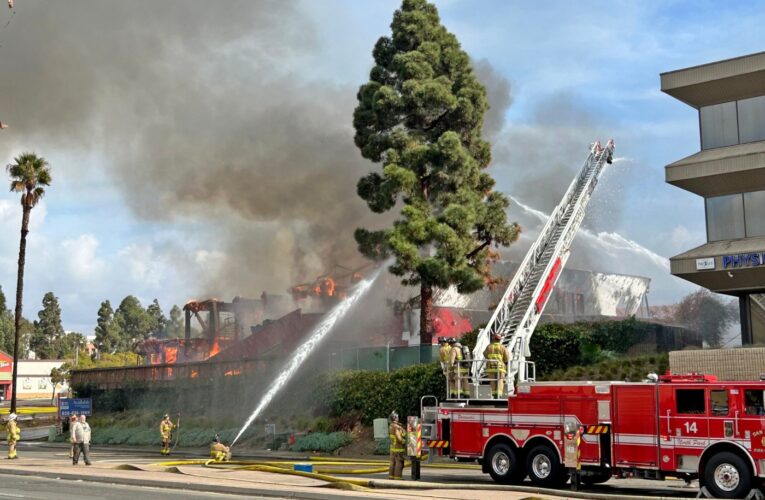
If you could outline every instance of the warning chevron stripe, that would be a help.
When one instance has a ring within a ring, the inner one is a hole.
[[[446,448],[450,445],[448,440],[429,440],[428,443],[428,447],[432,449],[435,448]]]
[[[588,434],[604,434],[609,432],[609,426],[607,425],[592,425],[587,427],[586,432]]]

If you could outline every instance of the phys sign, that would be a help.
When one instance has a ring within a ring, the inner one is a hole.
[[[715,259],[713,256],[708,258],[700,258],[696,259],[696,270],[715,270]]]

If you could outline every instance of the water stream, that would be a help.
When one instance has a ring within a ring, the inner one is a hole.
[[[349,296],[333,308],[311,334],[308,339],[295,352],[290,362],[272,383],[269,389],[258,404],[233,441],[231,447],[235,444],[241,436],[270,403],[275,396],[295,373],[320,342],[332,329],[335,324],[346,315],[351,308],[370,288],[380,274],[379,269],[372,278],[363,280],[356,285]]]

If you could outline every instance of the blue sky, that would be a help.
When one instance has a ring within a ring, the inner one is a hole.
[[[312,195],[332,206],[343,191],[353,198],[353,167],[362,175],[365,166],[353,147],[350,119],[356,87],[367,80],[373,43],[387,32],[397,1],[330,0],[274,3],[236,1],[212,5],[207,2],[137,2],[130,8],[114,3],[73,2],[63,7],[32,0],[17,0],[17,13],[0,35],[0,118],[12,126],[0,133],[0,154],[5,164],[21,151],[36,150],[53,164],[54,183],[41,206],[33,211],[25,292],[25,315],[34,317],[44,293],[50,289],[61,298],[65,328],[91,334],[100,300],[110,299],[115,306],[126,294],[135,294],[146,304],[156,296],[165,309],[201,295],[253,295],[264,289],[280,294],[293,280],[309,280],[327,266],[328,229],[350,225],[336,240],[346,240],[355,225],[353,201],[343,202],[325,216],[337,223],[310,237],[318,204],[290,200],[290,185],[281,191],[280,176],[319,186]],[[669,275],[661,260],[705,242],[702,199],[664,183],[663,166],[699,150],[697,112],[659,91],[659,73],[763,50],[764,2],[610,2],[436,1],[444,23],[474,60],[488,62],[496,77],[509,81],[512,104],[504,111],[504,127],[495,134],[493,172],[501,189],[535,210],[549,211],[583,160],[589,140],[615,138],[619,158],[596,191],[584,236],[576,238],[571,265],[652,277],[650,300],[654,304],[674,302],[694,288]],[[0,194],[0,284],[8,297],[13,296],[20,216],[16,195]],[[335,192],[324,170],[311,171],[314,153],[318,165],[347,164],[350,190]],[[524,224],[525,233],[516,253],[532,238],[539,221],[516,205],[509,215]],[[207,151],[230,169],[218,177],[209,176]],[[302,152],[293,152],[284,136],[298,129]],[[274,203],[247,201],[247,193],[265,200],[273,193]],[[276,166],[284,155],[294,171]],[[317,151],[332,143],[332,154]],[[0,25],[11,15],[2,11]],[[247,191],[236,191],[247,180]]]

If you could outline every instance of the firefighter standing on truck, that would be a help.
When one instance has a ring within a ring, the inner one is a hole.
[[[441,345],[438,352],[439,354],[440,365],[444,375],[448,380],[449,372],[449,367],[451,346],[449,344],[449,337],[441,337],[439,341]]]
[[[389,479],[398,480],[403,479],[403,470],[405,458],[406,434],[405,430],[399,421],[399,414],[394,410],[389,417],[390,458],[389,475]]]
[[[501,333],[495,332],[492,336],[492,343],[486,347],[483,355],[487,362],[485,371],[490,380],[492,398],[502,398],[504,394],[504,380],[506,376],[507,365],[509,361],[509,352],[507,348],[501,344]]]
[[[16,422],[17,417],[15,413],[11,413],[8,417],[6,427],[6,435],[8,446],[8,459],[17,459],[16,446],[17,443],[20,439],[21,435],[20,430]]]
[[[170,419],[169,415],[165,414],[159,428],[162,442],[162,446],[161,455],[169,455],[173,434],[173,430],[177,427]]]
[[[459,397],[469,397],[469,391],[467,375],[468,369],[462,362],[464,358],[462,352],[462,345],[453,338],[449,341],[452,343],[450,354],[450,361],[449,365],[450,371],[450,388],[449,386],[450,397],[456,398]]]

